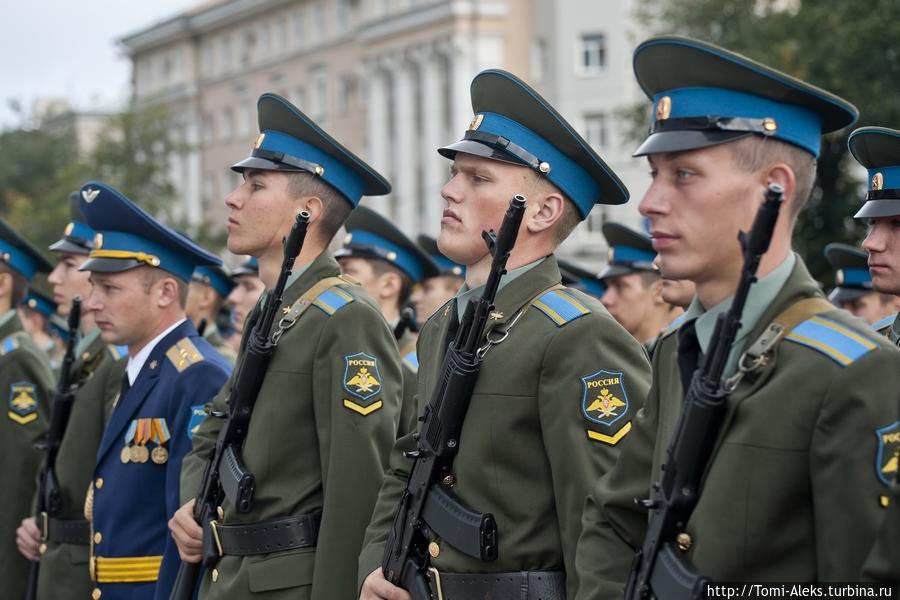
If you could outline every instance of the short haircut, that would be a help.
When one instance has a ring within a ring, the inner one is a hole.
[[[347,219],[354,208],[346,198],[318,176],[305,172],[288,172],[287,176],[288,180],[287,191],[292,198],[317,197],[322,201],[324,210],[319,222],[318,228],[320,240],[327,244],[335,235]]]
[[[4,263],[0,263],[0,273],[6,273],[11,276],[13,284],[11,302],[12,306],[16,307],[23,303],[29,288],[29,282],[21,273]]]
[[[563,213],[555,224],[552,233],[552,239],[554,247],[558,247],[572,232],[579,224],[582,220],[581,215],[578,209],[565,193],[545,177],[536,173],[531,173],[535,180],[535,190],[546,195],[554,194],[560,196],[563,200]]]
[[[657,271],[640,271],[636,274],[639,274],[641,279],[642,284],[645,289],[649,288],[661,279],[661,274]]]
[[[793,171],[796,179],[795,197],[789,207],[789,215],[793,224],[810,197],[816,178],[816,159],[807,151],[788,143],[758,135],[750,135],[730,143],[735,164],[740,168],[749,172],[756,172],[778,162],[786,163]]]
[[[150,267],[139,267],[142,271],[143,283],[143,288],[145,293],[149,293],[151,287],[156,283],[166,278],[171,278],[176,282],[178,299],[180,308],[185,309],[187,298],[189,291],[189,284],[178,277],[162,269]]]
[[[387,261],[379,258],[372,258],[364,257],[370,264],[375,275],[380,276],[389,273],[395,273],[399,276],[401,283],[400,291],[398,299],[398,307],[403,306],[408,300],[412,292],[413,284],[412,280],[408,275],[398,268]]]

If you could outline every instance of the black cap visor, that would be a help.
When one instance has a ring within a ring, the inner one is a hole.
[[[828,300],[833,304],[839,307],[844,303],[852,301],[874,291],[871,290],[838,286],[831,291],[828,296]]]
[[[62,238],[48,247],[49,250],[53,252],[74,254],[81,255],[86,255],[90,253],[91,249],[90,247],[76,243],[67,238]]]
[[[298,167],[260,157],[250,156],[231,166],[231,169],[236,172],[241,173],[249,169],[276,171],[289,172],[300,172],[305,170]]]
[[[633,154],[634,157],[646,156],[652,154],[657,154],[693,150],[730,142],[751,135],[751,132],[739,131],[707,130],[686,129],[680,130],[658,131],[650,134]]]
[[[499,148],[484,144],[477,141],[464,139],[444,147],[438,149],[439,154],[444,157],[451,160],[455,159],[456,152],[460,152],[480,157],[525,167],[531,167],[511,154]]]
[[[131,259],[93,258],[89,258],[79,267],[78,271],[87,271],[109,273],[121,272],[142,266],[146,266],[146,263],[137,260]]]
[[[900,215],[900,199],[888,199],[884,200],[871,200],[866,202],[854,216],[855,219],[862,219],[888,217],[896,216]]]

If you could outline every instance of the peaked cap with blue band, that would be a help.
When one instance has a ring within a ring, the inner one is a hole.
[[[608,243],[608,265],[598,276],[601,280],[628,274],[642,272],[659,272],[652,263],[656,257],[649,235],[634,230],[618,223],[607,222],[602,225],[601,230]]]
[[[822,134],[852,125],[858,115],[857,109],[850,103],[828,92],[738,54],[699,40],[675,36],[649,38],[634,50],[633,65],[636,78],[643,91],[654,103],[650,133],[633,156],[698,149],[756,134],[790,143],[818,157]]]
[[[868,170],[868,185],[865,203],[853,218],[863,219],[900,215],[900,131],[879,127],[864,127],[854,130],[849,137],[848,144],[851,153],[858,162]]]
[[[606,284],[598,278],[597,273],[585,269],[571,262],[562,259],[558,259],[558,263],[562,278],[562,283],[568,287],[579,290],[592,296],[599,299],[605,294],[606,288]]]
[[[356,207],[362,196],[375,196],[390,193],[391,187],[387,180],[328,134],[291,103],[276,94],[268,93],[261,95],[257,105],[260,134],[249,157],[230,167],[237,172],[252,169],[298,172],[305,172],[318,176]]]
[[[369,208],[362,206],[353,211],[344,225],[348,232],[342,248],[335,253],[335,258],[352,257],[383,260],[394,266],[410,277],[413,283],[439,275],[438,268],[428,255],[407,237],[386,218]]]
[[[225,270],[220,266],[199,266],[194,271],[192,275],[192,281],[211,287],[218,294],[223,298],[227,297],[236,284]]]
[[[30,283],[36,273],[49,273],[52,269],[51,263],[41,254],[39,250],[1,218],[0,221],[0,263],[5,264],[22,275]]]
[[[439,275],[447,276],[464,277],[466,268],[462,265],[453,261],[441,253],[438,247],[436,239],[430,236],[421,233],[416,240],[419,246],[431,259],[435,263],[439,270]]]
[[[230,276],[233,280],[242,276],[246,276],[259,277],[259,271],[258,260],[254,257],[250,257],[249,259],[231,271]]]
[[[73,254],[86,255],[92,250],[95,234],[94,230],[88,225],[79,205],[80,194],[76,191],[70,193],[67,200],[70,216],[70,222],[65,226],[63,237],[47,248],[54,252],[64,252]]]
[[[505,71],[492,69],[480,72],[471,83],[471,96],[473,109],[476,114],[462,140],[437,150],[441,155],[452,160],[457,151],[530,168],[546,178],[564,193],[576,206],[583,220],[595,204],[617,205],[625,203],[630,195],[624,184],[588,144],[555,109],[530,87],[512,74]]]
[[[90,227],[97,231],[94,248],[80,270],[100,272],[119,272],[142,266],[148,266],[162,269],[189,283],[195,267],[207,265],[221,265],[221,260],[208,252],[183,235],[164,225],[111,186],[93,181],[82,186],[79,203]]]
[[[868,254],[862,249],[849,245],[837,243],[829,243],[824,250],[825,257],[836,271],[836,287],[828,294],[828,300],[837,306],[855,299],[873,291],[872,280],[867,264]]]
[[[57,306],[53,301],[51,297],[36,290],[32,289],[27,292],[24,298],[22,304],[28,308],[41,314],[48,318],[55,314],[57,310]]]

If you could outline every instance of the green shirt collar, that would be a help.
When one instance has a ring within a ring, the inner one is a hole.
[[[0,316],[0,327],[6,325],[16,314],[16,309],[12,309]]]
[[[898,314],[891,326],[891,328],[889,331],[889,337],[892,343],[896,345],[900,345],[900,314]]]
[[[458,319],[462,321],[465,310],[470,300],[482,292],[484,285],[479,286],[471,290],[465,282],[463,284],[456,296],[456,302]],[[519,277],[528,272],[546,260],[546,256],[542,258],[507,272],[501,278],[498,288],[498,293],[507,285]]]
[[[738,359],[744,348],[747,336],[754,329],[762,315],[773,301],[788,279],[796,263],[796,255],[791,252],[778,267],[751,286],[741,320],[742,326],[738,332],[733,346],[731,350],[725,372],[726,377],[732,374]],[[724,300],[709,310],[704,310],[696,295],[685,314],[685,323],[695,320],[695,328],[701,351],[706,355],[718,316],[730,308],[733,300],[733,296]]]
[[[311,263],[309,263],[297,269],[294,269],[291,274],[287,280],[285,288],[286,289],[290,288],[303,274],[307,270]]]

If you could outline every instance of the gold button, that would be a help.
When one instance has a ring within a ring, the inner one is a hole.
[[[104,484],[104,481],[102,477],[98,477],[95,481],[95,488],[99,490],[100,488],[101,490]]]
[[[218,506],[217,509],[217,513],[219,520],[224,520],[224,510],[222,506]]]
[[[687,552],[691,548],[692,544],[692,539],[690,535],[684,532],[681,532],[676,537],[676,543],[679,549],[683,552]]]
[[[46,553],[47,549],[48,548],[46,543],[41,543],[39,547],[39,552],[42,556],[43,555]]]
[[[92,591],[92,596],[93,600],[99,600],[101,597],[102,593],[100,589],[96,588]]]
[[[102,534],[99,532],[95,532],[93,538],[94,543],[96,544],[100,544],[102,540]]]
[[[429,543],[428,548],[429,553],[432,558],[437,558],[440,553],[440,548],[437,543],[433,541]]]
[[[219,577],[219,574],[217,569],[214,569],[213,568],[211,577],[213,582],[217,582]]]
[[[90,353],[88,352],[84,352],[81,357],[84,362],[90,358]]]

